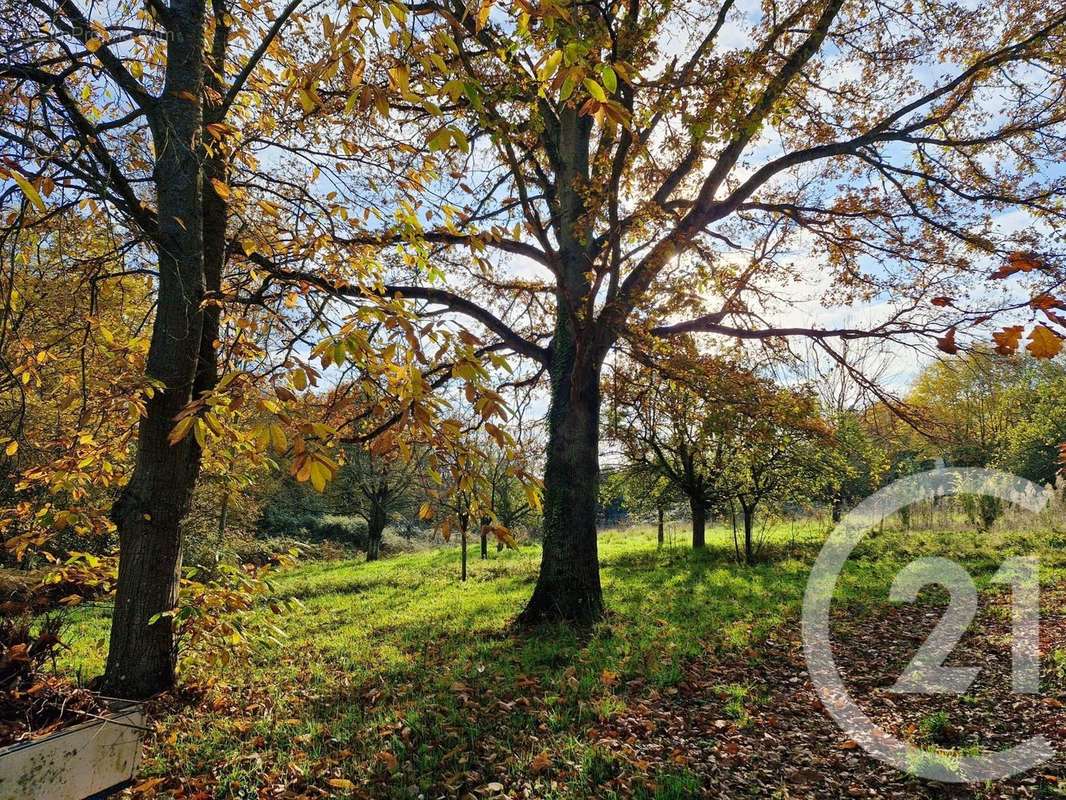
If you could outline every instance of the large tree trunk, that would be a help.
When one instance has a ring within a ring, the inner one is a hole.
[[[664,544],[664,509],[660,506],[657,510],[658,519],[657,520],[657,545],[660,549]]]
[[[557,123],[550,122],[546,136],[555,176],[559,271],[556,289],[556,316],[548,363],[551,391],[544,484],[543,548],[540,572],[533,595],[518,620],[524,625],[554,620],[589,623],[601,617],[604,608],[599,573],[596,524],[599,473],[598,452],[600,402],[600,370],[613,334],[590,321],[587,307],[575,308],[578,299],[589,296],[591,268],[586,199],[589,175],[592,116],[580,114],[576,108],[563,105]]]
[[[706,530],[706,516],[707,508],[703,498],[695,497],[690,498],[690,507],[692,519],[692,547],[695,549],[702,549],[706,547],[705,528]]]
[[[205,291],[200,154],[204,0],[175,0],[171,5],[175,28],[168,42],[168,64],[164,95],[151,121],[157,156],[155,178],[158,200],[158,300],[146,372],[163,386],[147,402],[147,411],[140,424],[134,472],[111,512],[119,531],[120,555],[115,604],[104,684],[106,694],[142,699],[173,686],[177,656],[172,617],[166,615],[176,607],[181,563],[181,522],[188,508],[199,468],[199,452],[192,435],[173,446],[167,441],[177,415],[191,399],[200,359],[204,317],[201,307]]]
[[[524,624],[563,620],[587,624],[599,618],[604,610],[598,563],[596,522],[599,472],[598,449],[600,393],[598,368],[567,367],[576,361],[572,354],[557,352],[561,341],[556,337],[552,376],[552,391],[544,485],[544,511],[542,559],[539,577],[533,595],[519,619]]]

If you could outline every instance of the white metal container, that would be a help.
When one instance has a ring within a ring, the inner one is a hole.
[[[38,739],[17,743],[0,749],[0,800],[84,800],[131,781],[139,765],[145,729],[145,715],[141,704],[127,701],[107,700],[110,710],[99,719],[89,719]]]

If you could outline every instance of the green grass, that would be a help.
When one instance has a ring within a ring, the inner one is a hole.
[[[462,795],[494,783],[541,781],[536,796],[559,798],[602,797],[596,787],[622,768],[584,736],[592,724],[625,708],[625,693],[664,690],[680,681],[686,661],[702,654],[750,653],[775,627],[795,622],[807,575],[822,540],[817,531],[771,530],[767,562],[751,567],[734,564],[730,532],[710,531],[708,552],[694,554],[682,544],[657,550],[653,531],[605,532],[600,538],[604,591],[611,615],[590,633],[560,627],[519,635],[509,627],[533,588],[540,551],[535,545],[471,560],[469,581],[459,583],[458,551],[449,547],[368,564],[352,561],[306,564],[277,579],[278,594],[300,600],[303,608],[282,620],[283,645],[260,649],[251,666],[219,673],[197,701],[163,715],[142,773],[165,776],[216,797],[269,797],[276,788],[315,786],[344,797],[348,781],[374,797],[413,797],[420,792]],[[883,603],[896,569],[917,555],[935,554],[962,559],[981,584],[1011,552],[1030,552],[1031,535],[922,534],[886,533],[865,541],[852,556],[838,590],[838,598],[861,609]],[[68,668],[87,676],[101,671],[106,610],[80,610]],[[691,774],[648,775],[644,797],[681,798],[697,794]],[[736,720],[745,719],[750,705],[761,701],[742,686],[719,687]],[[1044,561],[1045,577],[1062,572],[1062,556],[1049,552]]]

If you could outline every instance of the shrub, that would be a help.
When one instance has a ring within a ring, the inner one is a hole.
[[[314,527],[310,531],[314,540],[330,540],[363,548],[367,546],[367,524],[362,520],[351,516],[331,515],[322,515],[312,518]]]
[[[290,538],[306,542],[331,541],[344,545],[365,548],[367,539],[367,527],[365,522],[357,517],[340,515],[307,513],[296,515],[278,512],[265,513],[261,518],[258,529],[260,536],[264,538]]]
[[[351,557],[354,549],[333,541],[309,542],[290,537],[271,537],[235,541],[232,545],[234,556],[240,563],[262,566],[273,562],[278,555],[296,553],[300,561],[325,561]]]

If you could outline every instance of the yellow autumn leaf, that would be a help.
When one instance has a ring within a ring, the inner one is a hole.
[[[86,41],[85,46],[90,53],[94,53],[98,51],[102,45],[102,43],[100,39],[94,37]]]
[[[269,425],[269,430],[271,443],[277,453],[284,453],[288,448],[288,441],[285,432],[277,423]]]
[[[305,482],[310,478],[312,461],[309,458],[303,457],[294,461],[293,468],[293,473],[298,482]]]
[[[1029,335],[1029,343],[1026,349],[1037,359],[1050,359],[1057,355],[1063,348],[1063,339],[1053,331],[1044,325],[1037,325]]]
[[[253,432],[256,446],[260,450],[265,450],[270,442],[270,435],[269,428],[265,425],[260,425],[255,428]]]
[[[224,430],[219,419],[211,412],[209,411],[204,413],[204,419],[209,429],[217,436],[221,436],[224,434]]]
[[[174,445],[181,441],[187,434],[195,421],[196,417],[190,416],[179,421],[172,430],[168,438],[168,442],[172,445]]]
[[[18,448],[18,442],[13,440],[7,444],[5,450],[5,454],[9,456],[13,455],[17,452]]]
[[[394,83],[401,93],[406,95],[410,93],[409,80],[409,74],[407,68],[401,65],[387,70]]]
[[[193,418],[194,420],[192,428],[194,437],[201,450],[207,448],[207,427],[203,420],[199,418]]]
[[[318,104],[315,97],[312,92],[306,89],[301,89],[298,94],[298,99],[305,114],[309,114],[314,111]]]
[[[327,475],[324,468],[321,464],[313,460],[310,464],[310,472],[309,476],[312,487],[319,492],[324,492],[327,481]]]
[[[223,200],[229,199],[231,195],[231,189],[223,182],[216,178],[211,178],[210,181],[216,194]]]
[[[585,78],[583,81],[584,87],[588,90],[590,95],[596,100],[600,102],[607,102],[607,96],[603,88],[595,81],[590,78]]]
[[[340,778],[331,778],[326,782],[333,788],[343,790],[350,790],[354,788],[353,782],[349,780]]]
[[[563,53],[561,50],[555,50],[546,58],[541,68],[538,72],[538,78],[542,81],[546,81],[552,78],[557,71],[562,61]]]
[[[476,18],[476,30],[480,31],[487,23],[493,7],[493,0],[482,0],[482,2]]]
[[[16,170],[12,168],[8,168],[8,172],[12,178],[25,195],[38,210],[43,212],[45,208],[43,200],[33,184]]]

